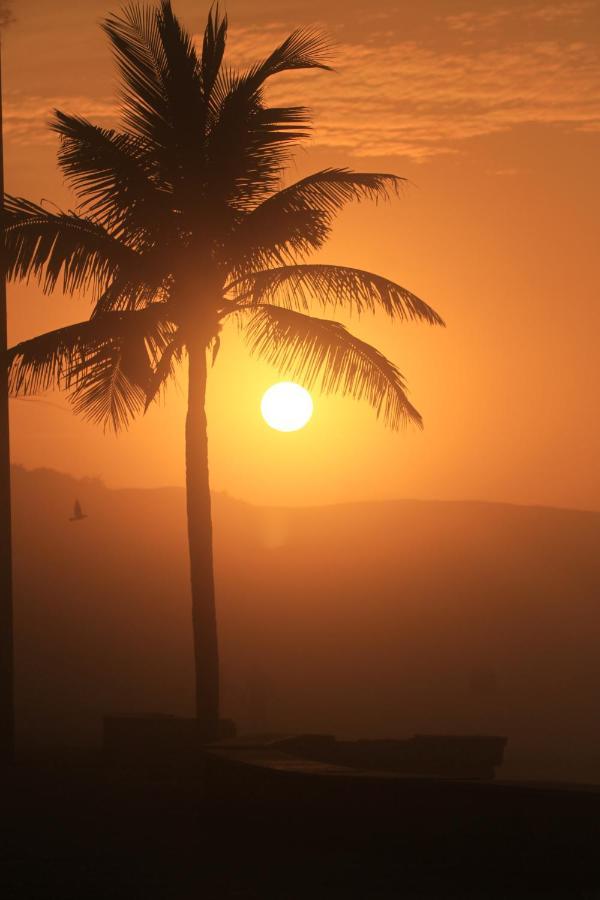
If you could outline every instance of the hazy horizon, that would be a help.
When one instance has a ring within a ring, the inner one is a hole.
[[[397,496],[383,498],[357,497],[352,499],[321,503],[303,503],[299,502],[287,504],[269,503],[261,503],[237,496],[224,488],[211,489],[212,495],[219,495],[238,503],[248,506],[275,509],[316,509],[355,505],[400,503],[486,505],[497,506],[520,507],[531,509],[552,510],[578,513],[600,514],[600,509],[554,505],[541,503],[519,503],[507,501],[465,497],[448,499],[436,497]],[[185,486],[180,484],[132,485],[112,485],[100,475],[90,474],[76,475],[47,466],[37,466],[29,467],[17,462],[11,462],[11,471],[17,469],[31,474],[46,472],[70,479],[75,484],[95,484],[111,492],[136,492],[185,491]],[[72,503],[70,497],[65,499],[67,508]]]

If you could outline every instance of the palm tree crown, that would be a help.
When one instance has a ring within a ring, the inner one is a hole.
[[[281,189],[282,173],[296,144],[310,132],[309,111],[300,107],[267,107],[262,92],[267,79],[289,69],[327,68],[328,42],[314,29],[297,29],[267,59],[241,74],[223,66],[228,20],[216,10],[209,15],[201,54],[172,12],[171,3],[165,0],[156,9],[131,5],[104,22],[122,78],[122,131],[101,128],[82,118],[56,110],[51,126],[60,135],[59,165],[78,198],[77,212],[53,212],[21,198],[6,197],[6,220],[9,278],[37,278],[45,291],[94,292],[92,319],[21,343],[10,351],[10,381],[13,394],[30,393],[58,385],[67,389],[76,411],[117,430],[155,399],[192,342],[217,349],[221,325],[234,315],[243,327],[250,349],[307,385],[364,396],[392,428],[408,420],[420,423],[420,416],[407,399],[404,382],[396,367],[376,350],[350,334],[341,324],[306,314],[314,301],[326,310],[382,310],[391,317],[442,324],[436,312],[409,291],[380,276],[347,267],[307,264],[307,257],[327,241],[335,215],[348,201],[386,197],[403,183],[397,176],[328,168]]]

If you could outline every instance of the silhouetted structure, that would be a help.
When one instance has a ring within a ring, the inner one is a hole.
[[[284,71],[328,68],[329,43],[315,29],[297,28],[267,59],[241,74],[222,68],[228,24],[215,7],[209,15],[200,56],[166,0],[153,10],[132,6],[103,22],[122,77],[124,131],[105,130],[77,116],[56,112],[52,127],[60,136],[59,164],[78,197],[78,213],[53,213],[23,198],[7,197],[9,269],[11,278],[37,277],[47,293],[61,283],[66,291],[96,290],[92,319],[28,340],[11,349],[10,382],[15,394],[28,394],[56,385],[68,390],[75,411],[117,430],[158,397],[180,362],[187,358],[189,382],[186,427],[186,472],[189,552],[195,649],[197,718],[207,739],[217,735],[219,703],[218,663],[206,414],[207,352],[217,355],[222,325],[233,318],[243,326],[250,350],[304,384],[365,398],[390,427],[422,420],[407,398],[403,376],[379,351],[350,334],[341,324],[305,314],[312,298],[325,310],[384,311],[389,317],[443,324],[438,314],[414,294],[385,278],[353,268],[305,264],[307,254],[325,244],[337,212],[350,201],[384,198],[396,192],[403,180],[390,174],[355,173],[347,169],[324,169],[279,191],[281,174],[295,145],[309,134],[309,115],[303,107],[267,108],[262,92],[267,79]]]

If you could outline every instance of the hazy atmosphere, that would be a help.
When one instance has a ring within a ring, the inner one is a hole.
[[[416,732],[510,734],[503,773],[588,781],[600,781],[600,724],[596,715],[600,632],[598,621],[600,515],[488,504],[401,502],[352,504],[301,510],[251,506],[218,494],[214,500],[215,556],[221,646],[223,709],[246,732],[331,732],[348,737],[406,737]],[[56,473],[15,470],[13,484],[18,513],[15,521],[20,721],[21,739],[35,744],[92,745],[99,738],[102,715],[168,711],[187,715],[192,707],[192,652],[189,631],[189,590],[186,583],[184,495],[182,489],[109,491],[93,480],[76,483]],[[73,495],[95,514],[82,535],[63,517],[64,497]],[[34,525],[27,512],[38,503],[41,508]],[[106,598],[126,595],[127,603],[106,603]]]

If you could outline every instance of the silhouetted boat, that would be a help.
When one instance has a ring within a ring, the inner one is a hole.
[[[74,504],[74,508],[73,515],[70,519],[70,521],[79,521],[88,517],[87,514],[83,514],[82,507],[77,499]]]

